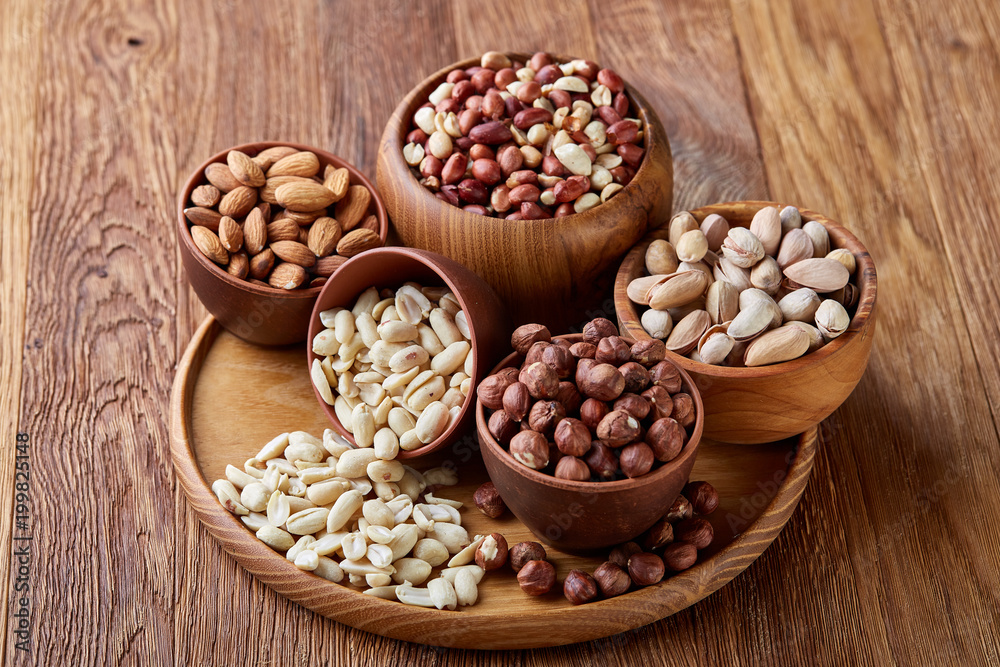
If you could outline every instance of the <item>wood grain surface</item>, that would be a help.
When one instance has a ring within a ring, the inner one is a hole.
[[[997,255],[1000,250],[999,124],[1000,7],[994,2],[898,0],[736,0],[466,3],[459,0],[283,3],[171,0],[7,0],[0,4],[0,68],[7,84],[0,111],[0,540],[11,555],[14,433],[31,436],[31,652],[15,650],[12,620],[4,616],[3,661],[16,665],[597,664],[1000,664],[1000,435],[1000,384]],[[531,652],[495,653],[438,649],[378,637],[335,623],[279,596],[245,572],[202,528],[180,489],[169,459],[167,403],[176,364],[204,313],[181,273],[172,224],[173,201],[187,171],[217,150],[245,141],[281,139],[327,147],[373,176],[378,138],[397,101],[418,81],[443,65],[489,48],[575,53],[615,67],[648,98],[668,131],[675,159],[675,209],[744,198],[793,201],[843,222],[869,249],[878,267],[880,321],[869,369],[851,398],[824,423],[812,480],[785,531],[747,571],[701,603],[656,624],[593,642]],[[10,602],[16,581],[8,559],[1,559]]]

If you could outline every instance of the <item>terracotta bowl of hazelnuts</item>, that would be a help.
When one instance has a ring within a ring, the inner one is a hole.
[[[685,485],[694,464],[703,428],[703,407],[700,395],[689,374],[666,358],[662,340],[635,341],[619,336],[615,325],[601,317],[585,325],[583,333],[552,337],[544,326],[531,324],[519,327],[511,337],[515,352],[503,360],[479,386],[476,417],[482,454],[488,473],[506,505],[540,540],[560,550],[583,553],[630,541],[660,520]]]

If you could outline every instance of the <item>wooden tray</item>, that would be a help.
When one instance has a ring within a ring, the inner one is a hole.
[[[223,477],[226,464],[240,465],[276,433],[302,429],[318,435],[329,425],[316,402],[309,383],[304,346],[262,349],[226,333],[211,316],[199,327],[177,371],[171,399],[171,451],[176,471],[191,505],[207,529],[242,566],[280,594],[337,621],[384,636],[433,645],[489,649],[531,648],[586,641],[640,627],[690,606],[732,580],[768,547],[789,519],[807,483],[818,443],[815,428],[795,439],[755,446],[728,445],[703,440],[692,478],[708,480],[720,491],[721,505],[711,517],[716,538],[695,567],[651,587],[635,590],[620,597],[574,607],[563,598],[560,587],[538,599],[523,594],[509,568],[488,573],[481,584],[478,604],[451,612],[414,607],[361,594],[357,588],[329,582],[299,569],[265,545],[219,504],[210,488],[211,481]],[[534,537],[511,515],[492,521],[477,511],[472,502],[473,491],[487,478],[478,450],[461,444],[413,464],[420,469],[451,461],[459,467],[460,483],[441,495],[466,502],[462,518],[470,533],[502,532],[511,544]],[[574,556],[548,549],[560,582],[572,567],[592,571],[604,559]]]

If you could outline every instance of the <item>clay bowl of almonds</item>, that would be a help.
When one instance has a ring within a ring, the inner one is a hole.
[[[613,323],[600,317],[586,324],[582,333],[552,337],[546,326],[531,324],[516,328],[511,341],[514,349],[477,388],[476,420],[483,459],[492,481],[506,506],[541,540],[564,551],[586,552],[630,541],[662,519],[690,476],[702,433],[704,413],[701,397],[690,375],[667,357],[662,341],[647,337],[637,342],[621,336]]]
[[[719,441],[746,444],[772,442],[802,433],[827,417],[848,398],[866,370],[875,331],[876,271],[871,257],[860,241],[840,224],[816,212],[768,202],[743,201],[708,206],[675,215],[665,229],[654,231],[631,251],[621,265],[615,287],[616,312],[623,332],[637,340],[664,339],[669,358],[693,376],[706,406],[705,436]]]
[[[351,256],[384,245],[388,229],[386,210],[374,186],[359,170],[333,154],[308,146],[277,142],[260,142],[233,147],[215,155],[192,172],[179,196],[177,217],[181,256],[189,281],[203,304],[228,331],[252,343],[279,346],[304,341],[313,305],[326,279]]]
[[[382,136],[377,163],[377,180],[395,229],[404,245],[432,250],[450,256],[483,276],[509,305],[515,322],[541,322],[560,329],[580,324],[579,314],[588,310],[612,282],[618,261],[646,232],[648,219],[665,220],[672,200],[672,159],[667,135],[649,104],[613,70],[589,61],[539,54],[491,52],[444,67],[416,86],[397,107]]]
[[[471,429],[474,390],[505,349],[510,328],[505,306],[482,279],[455,261],[430,251],[388,246],[366,252],[345,262],[324,286],[313,309],[309,325],[308,368],[317,400],[337,431],[374,460],[408,459],[431,453],[457,440]]]

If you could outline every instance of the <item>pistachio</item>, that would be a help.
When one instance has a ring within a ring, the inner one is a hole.
[[[750,288],[740,293],[739,300],[741,311],[749,307],[753,304],[759,303],[768,309],[772,317],[769,327],[778,327],[782,322],[782,314],[772,297],[762,290],[755,288]]]
[[[821,332],[816,327],[809,323],[794,320],[788,322],[781,327],[794,327],[806,332],[809,337],[810,342],[807,352],[810,353],[822,347],[826,342]]]
[[[754,367],[778,363],[798,358],[807,352],[810,342],[809,335],[802,329],[795,327],[782,327],[768,332],[762,335],[749,344],[744,355],[744,361],[747,367]]]
[[[785,206],[780,213],[780,217],[782,232],[786,235],[790,230],[801,228],[802,224],[800,212],[795,206]]]
[[[723,363],[733,348],[735,342],[725,331],[722,326],[717,325],[709,329],[701,338],[698,345],[698,353],[704,363],[713,364],[717,365]]]
[[[805,259],[812,258],[814,250],[812,240],[802,229],[794,228],[787,233],[782,240],[777,257],[778,266],[783,269]]]
[[[808,221],[802,227],[803,231],[808,235],[812,242],[814,247],[813,257],[818,258],[823,258],[830,252],[830,242],[829,235],[825,227],[820,223],[816,221]]]
[[[743,307],[730,324],[728,328],[728,335],[738,342],[748,341],[758,336],[768,329],[771,323],[773,315],[769,306],[764,302],[758,301]]]
[[[735,288],[737,292],[741,292],[751,287],[750,271],[735,264],[724,256],[713,268],[713,273],[716,280],[724,280],[731,283]]]
[[[850,322],[850,318],[844,306],[837,302],[831,299],[826,299],[821,303],[816,312],[815,317],[816,326],[822,334],[826,340],[831,340],[841,335],[849,326]]]
[[[686,305],[702,295],[709,285],[710,278],[706,273],[699,271],[688,271],[672,274],[650,290],[648,305],[652,308],[660,310]]]
[[[755,265],[751,271],[751,284],[755,287],[773,296],[777,293],[782,281],[782,274],[776,261],[772,256],[765,256],[762,260]]]
[[[820,304],[820,300],[815,291],[809,288],[801,288],[786,295],[778,302],[784,321],[790,321],[813,322],[816,311]]]
[[[681,211],[672,217],[669,223],[668,228],[669,243],[676,248],[682,235],[687,232],[700,229],[696,220],[690,212],[686,211]]]
[[[641,324],[643,328],[651,337],[659,339],[664,339],[669,336],[673,328],[673,323],[670,313],[664,310],[649,309],[643,312],[640,319]]]
[[[839,302],[846,308],[851,308],[856,305],[860,295],[858,290],[853,284],[849,282],[843,288],[832,293],[830,293],[829,297]]]
[[[765,254],[763,244],[750,230],[740,227],[735,227],[730,230],[721,248],[724,257],[737,266],[748,269],[762,259]]]
[[[711,324],[711,318],[705,310],[695,310],[682,319],[673,330],[666,341],[666,348],[679,354],[685,355],[695,348],[699,340]]]
[[[713,252],[719,252],[723,242],[727,236],[730,229],[728,222],[721,216],[717,214],[710,214],[702,221],[700,229],[706,238],[709,250]]]
[[[729,281],[719,280],[710,285],[706,297],[705,309],[709,314],[713,324],[718,324],[732,320],[738,312],[739,308],[738,300],[739,294],[734,286]]]
[[[836,260],[845,266],[850,274],[853,274],[856,268],[856,260],[853,254],[849,250],[842,248],[832,250],[825,258]]]
[[[803,260],[785,268],[785,276],[803,287],[809,287],[820,293],[826,293],[833,292],[844,287],[850,279],[850,273],[842,263],[834,259],[821,257]]]
[[[676,252],[678,259],[682,262],[699,262],[705,255],[708,250],[708,241],[705,235],[700,229],[696,229],[684,233],[678,241],[676,248]]]
[[[779,210],[775,207],[764,207],[755,214],[751,222],[749,229],[760,241],[763,246],[765,254],[773,256],[777,254],[782,235],[782,230]]]
[[[627,287],[626,293],[630,300],[635,303],[642,305],[649,305],[649,294],[653,288],[667,279],[669,275],[654,274],[653,275],[637,278],[631,281]]]

